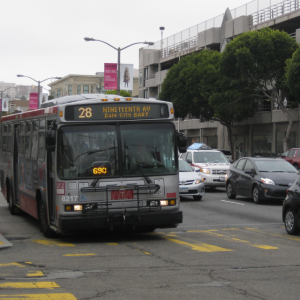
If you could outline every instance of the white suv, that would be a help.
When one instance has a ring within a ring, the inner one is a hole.
[[[191,166],[200,168],[201,177],[206,178],[204,182],[206,187],[210,188],[221,187],[225,187],[225,176],[229,169],[230,165],[229,161],[223,153],[217,150],[213,150],[204,144],[199,143],[195,143],[188,147],[187,152],[181,154],[181,159],[187,161]]]

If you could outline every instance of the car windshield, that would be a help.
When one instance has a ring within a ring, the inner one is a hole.
[[[169,123],[160,123],[156,124],[148,124],[98,125],[67,125],[59,127],[57,146],[58,150],[57,161],[57,170],[58,174],[61,179],[92,178],[99,177],[134,176],[140,176],[162,174],[176,174],[178,170],[175,148],[175,133],[174,126]]]
[[[179,160],[179,172],[192,172],[194,171],[190,165],[185,161],[183,160]]]
[[[257,168],[260,172],[286,172],[295,173],[297,172],[295,168],[288,162],[284,160],[279,159],[277,160],[261,160],[255,161]]]
[[[224,154],[220,152],[206,151],[208,152],[195,152],[194,155],[194,162],[197,163],[228,163],[228,161]]]

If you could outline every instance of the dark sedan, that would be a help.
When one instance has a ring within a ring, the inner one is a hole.
[[[300,175],[297,180],[294,183],[287,191],[286,197],[283,203],[282,212],[282,218],[285,225],[286,230],[288,234],[293,235],[299,234],[300,228]]]
[[[292,185],[298,177],[298,172],[290,163],[280,158],[263,158],[243,157],[231,165],[227,175],[226,188],[227,195],[229,199],[234,199],[237,195],[241,195],[253,198],[254,203],[258,204],[265,200],[272,199],[285,200],[287,189],[292,186]]]

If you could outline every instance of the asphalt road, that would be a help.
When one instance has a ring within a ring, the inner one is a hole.
[[[184,216],[184,221],[177,229],[163,230],[158,229],[152,234],[112,234],[106,235],[95,233],[51,239],[46,239],[39,230],[37,221],[26,215],[11,216],[4,200],[0,196],[0,231],[4,238],[13,246],[0,249],[0,299],[68,299],[157,299],[248,299],[298,299],[299,265],[298,250],[300,237],[287,236],[281,218],[281,203],[266,203],[262,205],[256,205],[249,199],[240,196],[233,200],[228,200],[224,189],[208,190],[201,201],[182,199],[181,206]]]

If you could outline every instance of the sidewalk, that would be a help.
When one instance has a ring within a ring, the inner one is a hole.
[[[13,245],[13,244],[9,242],[2,236],[1,231],[0,234],[0,251],[3,248],[12,247]],[[7,209],[6,206],[7,208],[7,203],[3,197],[2,193],[0,193],[0,207],[5,207],[5,209]]]

